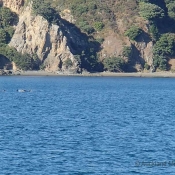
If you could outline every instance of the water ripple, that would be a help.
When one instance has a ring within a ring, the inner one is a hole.
[[[99,175],[103,174],[110,175],[122,174],[131,175],[137,174],[141,175],[150,174],[159,175],[170,174],[174,174],[174,169],[175,163],[173,164],[175,148],[174,126],[175,118],[174,119],[175,111],[174,105],[175,97],[175,79],[151,78],[124,78],[82,77],[0,77],[0,162],[0,174],[4,175],[8,174],[29,175],[33,174],[38,175],[43,175],[47,174],[56,175]],[[166,166],[147,166],[151,162],[167,162]],[[27,93],[20,93],[16,91],[18,89],[33,90]]]

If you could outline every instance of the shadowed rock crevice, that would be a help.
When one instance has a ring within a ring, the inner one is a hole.
[[[80,67],[83,68],[87,69],[89,71],[102,71],[102,65],[98,62],[97,53],[98,52],[100,51],[101,47],[100,43],[99,43],[91,36],[89,36],[84,33],[82,33],[80,29],[73,24],[61,18],[59,14],[55,11],[54,14],[56,14],[56,17],[54,18],[58,19],[56,24],[60,27],[60,29],[67,40],[67,46],[69,47],[70,51],[73,55],[79,55],[79,56],[81,63],[79,63]],[[92,64],[97,64],[93,66],[92,65]]]
[[[47,58],[49,54],[51,49],[52,49],[52,44],[50,40],[50,35],[47,31],[45,38],[45,42],[42,52],[44,53],[43,60],[43,61]]]
[[[2,55],[0,55],[0,69],[11,70],[13,66],[12,65],[11,61],[9,59]]]

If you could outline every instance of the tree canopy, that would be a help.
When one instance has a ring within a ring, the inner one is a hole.
[[[164,11],[162,8],[154,4],[143,2],[142,1],[139,5],[140,15],[147,20],[154,20],[159,18],[163,18],[165,16]]]

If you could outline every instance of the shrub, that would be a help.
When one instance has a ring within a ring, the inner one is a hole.
[[[158,68],[162,70],[166,70],[167,65],[167,61],[169,57],[173,56],[175,54],[174,49],[175,51],[175,44],[174,37],[170,34],[165,34],[161,36],[159,40],[158,40],[154,46],[153,51],[153,59],[155,68]]]
[[[38,60],[34,57],[26,53],[22,54],[18,52],[17,51],[15,48],[12,48],[7,45],[3,44],[1,44],[0,49],[0,54],[6,57],[11,61],[15,62],[15,63],[19,69],[25,70],[34,69],[38,69],[39,65],[38,66],[37,68],[36,64]]]
[[[9,8],[3,7],[1,8],[0,9],[0,15],[1,25],[4,27],[11,25],[16,21],[17,17],[15,13],[11,12],[11,10]]]
[[[94,25],[94,27],[96,31],[100,31],[104,28],[104,24],[101,22],[95,22]]]
[[[88,11],[88,7],[84,5],[85,4],[81,2],[77,3],[74,2],[71,6],[72,14],[78,17],[80,17],[82,14],[87,12]]]
[[[129,37],[130,40],[136,40],[138,37],[142,32],[142,30],[136,26],[131,26],[131,28],[130,28],[125,32],[125,36]]]
[[[103,62],[104,66],[104,69],[109,71],[112,72],[122,72],[124,69],[126,64],[124,60],[120,57],[108,57],[110,58],[105,58]]]
[[[174,48],[175,44],[174,37],[170,34],[163,34],[160,38],[156,43],[154,46],[154,47],[153,51],[154,55],[171,56],[174,55]]]
[[[90,34],[94,32],[94,28],[91,26],[90,26],[88,22],[84,21],[80,21],[78,24],[78,25],[82,31],[87,32],[85,33]]]
[[[70,58],[68,58],[64,63],[67,69],[68,68],[73,66],[73,64]]]
[[[155,68],[159,68],[161,70],[167,70],[167,59],[165,57],[156,55],[153,57],[153,64]]]
[[[168,11],[168,15],[172,18],[175,19],[175,2],[169,2],[171,3],[167,4]]]
[[[150,23],[149,32],[150,33],[153,40],[157,41],[159,39],[160,35],[158,28],[156,25],[157,24],[152,23],[151,25]]]
[[[124,57],[131,58],[132,54],[132,47],[128,46],[125,46],[124,45],[122,54]]]
[[[45,69],[45,65],[43,64],[42,64],[39,66],[40,70],[44,70]]]
[[[149,66],[146,62],[144,65],[144,68],[147,70],[151,69],[150,68],[150,64]]]
[[[32,4],[33,11],[36,15],[40,15],[44,17],[48,22],[53,23],[57,23],[57,12],[52,8],[51,7],[50,2],[47,2],[43,0],[37,1],[39,0],[33,0],[33,6]]]

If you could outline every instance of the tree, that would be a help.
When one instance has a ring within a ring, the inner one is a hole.
[[[159,40],[158,40],[154,46],[153,53],[153,60],[155,68],[158,68],[162,70],[166,70],[167,66],[167,62],[168,58],[174,55],[175,54],[174,49],[175,51],[175,44],[174,37],[170,34],[165,34],[161,36]]]
[[[174,37],[170,34],[163,34],[159,40],[158,40],[154,46],[154,47],[153,51],[154,55],[171,56],[174,55],[175,44]]]
[[[94,32],[94,28],[92,26],[91,27],[87,21],[79,21],[78,25],[80,28],[81,29],[83,30],[81,31],[88,33],[86,34],[90,34]]]
[[[163,71],[167,70],[167,60],[164,56],[160,55],[161,56],[155,55],[154,54],[153,60],[153,64],[155,68],[159,68],[161,70],[165,70]]]
[[[47,2],[43,0],[39,1],[37,0],[33,0],[33,4],[32,6],[33,10],[36,15],[40,15],[44,17],[48,22],[52,23],[56,23],[57,21],[57,15],[56,11],[52,8],[51,7],[50,2]]]
[[[168,11],[168,15],[172,18],[175,19],[175,2],[170,2],[172,3],[167,4]]]
[[[151,23],[149,29],[149,33],[150,33],[153,40],[156,41],[159,39],[160,35],[158,28],[155,23]]]
[[[112,72],[122,72],[124,69],[126,64],[124,60],[120,57],[108,57],[110,58],[105,58],[103,62],[104,66],[104,69],[109,71]]]
[[[165,16],[164,11],[163,9],[158,6],[154,4],[142,2],[140,3],[139,4],[140,15],[147,20],[154,20],[158,18],[163,18]]]
[[[9,8],[4,7],[0,9],[0,15],[1,23],[3,26],[4,27],[11,25],[12,25],[12,24],[15,20],[16,19],[16,15],[12,12],[11,11]]]

